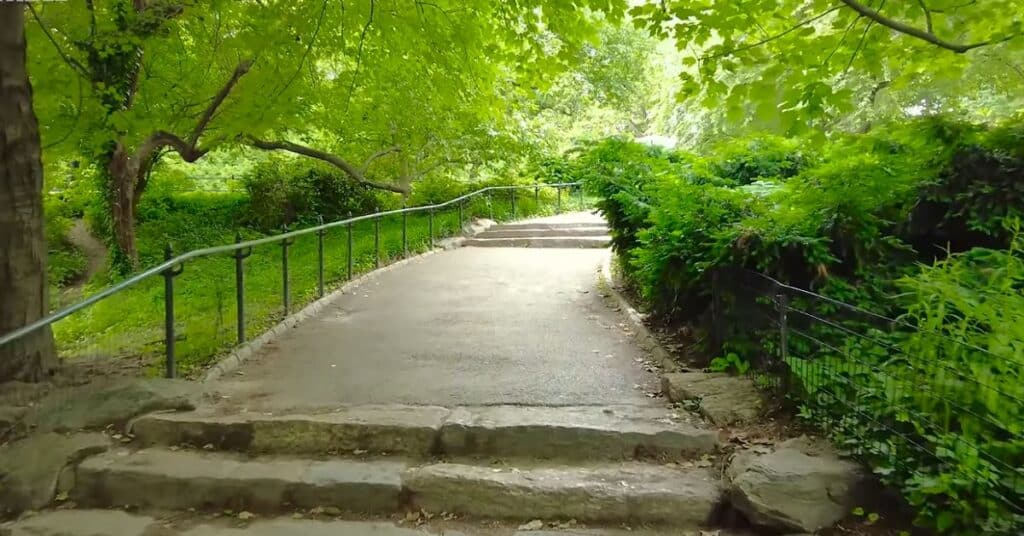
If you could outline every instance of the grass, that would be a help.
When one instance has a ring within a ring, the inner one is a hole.
[[[154,277],[55,323],[54,330],[60,354],[64,360],[111,359],[130,360],[151,375],[161,375],[164,364],[164,281],[162,277]],[[229,254],[190,261],[174,280],[176,351],[179,376],[195,375],[236,345],[235,259]],[[254,338],[284,318],[281,245],[271,244],[258,247],[244,263],[246,338]],[[299,238],[288,248],[291,312],[297,311],[317,298],[317,236],[310,234]],[[346,283],[348,262],[347,229],[340,227],[328,231],[324,238],[325,291],[329,292]],[[353,225],[353,277],[375,269],[374,221],[365,221]],[[382,266],[402,259],[402,216],[391,216],[381,219],[380,250]],[[486,197],[474,198],[465,208],[464,217],[493,217],[500,221],[511,220],[511,198],[501,192],[490,204]],[[516,200],[517,217],[554,213],[555,196],[553,191],[544,191],[538,205],[532,191],[519,191]],[[409,214],[407,236],[410,256],[428,250],[428,217],[426,213]],[[453,236],[458,232],[458,212],[455,208],[434,213],[434,239]],[[580,209],[580,200],[563,192],[563,209]],[[233,233],[228,233],[210,246],[233,242]]]

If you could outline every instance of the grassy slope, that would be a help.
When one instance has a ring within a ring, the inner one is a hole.
[[[122,357],[139,358],[152,374],[159,374],[163,367],[164,351],[164,279],[156,276],[56,323],[54,329],[62,357],[66,359]],[[179,373],[183,375],[197,372],[235,345],[236,330],[235,279],[234,258],[226,255],[191,261],[175,280],[174,298],[178,339],[176,345]],[[245,262],[245,300],[247,337],[255,337],[282,319],[281,246],[272,244],[258,247]],[[291,312],[296,311],[316,298],[317,286],[317,240],[315,235],[299,237],[289,249]],[[348,253],[346,229],[338,228],[329,231],[325,238],[325,279],[328,292],[346,282]],[[353,263],[356,276],[374,269],[374,223],[369,221],[356,224],[353,231]],[[402,257],[401,217],[388,217],[381,221],[381,255],[383,266]],[[424,214],[410,215],[408,223],[408,240],[411,255],[427,250],[428,217]],[[485,199],[478,198],[466,210],[467,215],[490,217],[500,220],[511,219],[511,205],[506,196],[489,208]],[[517,203],[518,216],[553,212],[554,192],[545,192],[539,207],[534,202],[532,192],[521,191]],[[456,235],[458,216],[455,209],[435,214],[435,238]],[[578,208],[578,199],[566,196],[565,209]],[[233,242],[233,236],[222,236],[211,245]]]

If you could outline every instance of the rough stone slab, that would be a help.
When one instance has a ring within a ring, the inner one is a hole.
[[[770,454],[759,454],[748,451],[738,454],[728,468],[729,492],[732,504],[754,524],[781,530],[814,532],[831,526],[845,517],[857,505],[856,490],[865,480],[865,473],[858,464],[840,458],[826,442],[797,438],[781,443]]]
[[[467,239],[463,245],[467,247],[506,247],[529,248],[607,248],[610,243],[610,236],[586,236],[584,237],[542,237],[520,238],[475,238]]]
[[[543,237],[576,237],[607,236],[609,231],[607,227],[599,226],[593,227],[564,228],[560,229],[505,229],[499,228],[480,233],[475,237],[480,238],[520,238]]]
[[[158,410],[192,410],[201,395],[202,387],[195,383],[182,380],[158,379],[121,379],[110,381],[100,381],[67,390],[56,390],[43,399],[24,419],[37,430],[64,432],[85,429],[100,429],[110,424],[122,425],[138,415]]]
[[[480,455],[498,457],[527,457],[549,459],[595,460],[600,459],[630,459],[646,456],[691,457],[715,451],[719,445],[718,432],[695,427],[665,408],[630,406],[533,407],[515,406],[493,406],[455,409],[440,430],[442,452],[450,455]]]
[[[560,468],[514,469],[452,464],[438,464],[410,469],[403,475],[403,483],[410,492],[413,505],[431,512],[451,512],[479,517],[522,520],[569,519],[597,522],[665,523],[681,528],[698,526],[707,522],[722,496],[719,484],[708,471],[683,471],[661,466],[630,463],[587,468]]]
[[[149,449],[132,453],[125,451],[109,452],[79,464],[73,496],[79,504],[104,507],[129,505],[184,510],[190,508],[247,510],[253,512],[274,512],[291,505],[302,508],[332,505],[351,512],[393,512],[398,508],[401,489],[400,475],[406,464],[395,461],[358,461],[342,460],[320,461],[267,457],[249,460],[233,455],[217,453]]]
[[[738,425],[755,421],[761,412],[763,405],[762,397],[750,380],[746,378],[719,373],[691,372],[665,374],[662,379],[663,392],[672,402],[681,402],[689,400],[700,400],[700,412],[717,426]]]
[[[169,413],[149,415],[136,420],[132,425],[133,432],[142,445],[166,445],[189,444],[199,446],[212,445],[218,449],[263,453],[308,454],[362,450],[372,453],[395,453],[426,456],[434,452],[436,440],[443,421],[449,413],[447,409],[433,406],[365,405],[340,408],[335,412],[311,415],[283,415],[279,416],[250,413],[221,416],[197,413]]]
[[[234,528],[212,525],[203,525],[182,533],[182,536],[378,536],[422,536],[435,533],[425,528],[400,527],[388,522],[332,521],[277,519],[266,521],[256,521],[243,528]],[[446,536],[463,536],[462,532],[446,530],[442,533]]]
[[[155,519],[147,516],[135,515],[115,510],[63,510],[48,512],[21,520],[0,528],[0,534],[14,536],[146,536],[148,528],[155,523]]]
[[[54,433],[42,433],[0,447],[0,512],[14,513],[42,508],[53,500],[58,480],[65,467],[78,462],[90,455],[105,451],[109,446],[109,441],[104,435],[97,433],[77,434],[65,436]]]

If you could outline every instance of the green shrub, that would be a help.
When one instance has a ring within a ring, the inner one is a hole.
[[[250,206],[245,220],[247,224],[265,232],[280,230],[285,225],[313,225],[320,216],[326,221],[345,219],[349,213],[357,215],[375,211],[379,205],[375,191],[354,181],[339,170],[324,163],[286,158],[272,158],[259,165],[244,181],[249,197]]]
[[[711,173],[736,185],[746,185],[761,179],[786,179],[794,176],[813,162],[813,158],[802,142],[798,140],[769,135],[759,135],[739,138],[716,144],[710,152],[714,156],[710,159],[709,168]]]

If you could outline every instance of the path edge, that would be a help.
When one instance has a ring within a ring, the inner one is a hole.
[[[620,310],[632,326],[634,330],[634,339],[642,348],[650,353],[661,367],[663,371],[667,373],[680,371],[680,367],[643,321],[643,316],[616,287],[616,279],[610,267],[615,254],[610,248],[602,260],[598,273],[599,287],[614,299]]]
[[[464,226],[464,235],[436,240],[432,249],[373,270],[344,283],[341,287],[310,303],[297,312],[290,315],[257,337],[237,346],[201,374],[197,380],[201,383],[210,383],[218,380],[227,374],[237,370],[267,344],[304,321],[314,316],[352,289],[372,280],[381,274],[437,253],[461,247],[466,239],[486,230],[497,224],[493,220],[481,219]]]

